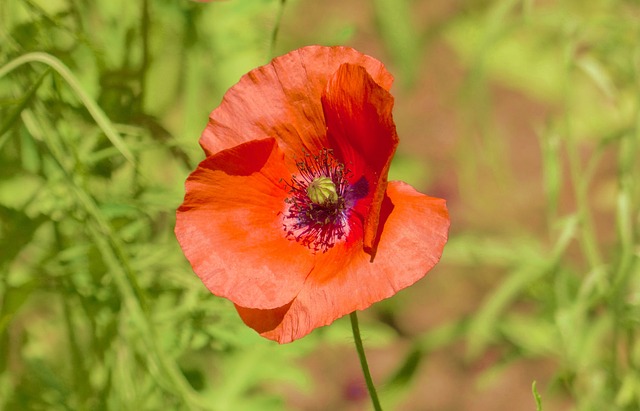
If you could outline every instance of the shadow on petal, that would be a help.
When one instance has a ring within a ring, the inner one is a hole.
[[[370,247],[366,246],[363,247],[365,252],[371,256],[370,262],[373,262],[377,251],[378,245],[386,223],[390,215],[395,207],[389,196],[385,193],[383,200],[381,205],[377,230],[376,234]]]
[[[209,169],[222,171],[229,175],[238,176],[248,176],[262,169],[273,152],[276,145],[276,140],[271,138],[260,140],[254,140],[220,152],[213,156],[210,156],[201,163],[200,167]]]
[[[236,305],[235,306],[241,318],[245,324],[261,334],[266,333],[275,329],[281,324],[285,316],[289,310],[293,302],[293,300],[286,305],[272,309],[256,309],[243,307]]]

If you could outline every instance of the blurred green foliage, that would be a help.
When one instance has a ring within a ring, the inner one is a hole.
[[[183,257],[173,235],[174,210],[182,200],[184,179],[202,156],[196,140],[222,95],[243,73],[304,42],[348,45],[360,28],[348,15],[335,16],[333,23],[311,31],[293,27],[318,1],[236,0],[208,4],[179,0],[4,0],[0,10],[0,410],[263,410],[287,408],[283,387],[313,394],[313,381],[300,360],[315,355],[321,347],[348,345],[349,331],[343,320],[283,348],[260,338],[242,324],[230,303],[208,294]],[[382,403],[397,409],[413,391],[422,364],[436,351],[464,342],[467,362],[473,362],[492,349],[500,348],[500,361],[486,373],[500,372],[521,359],[546,359],[555,363],[555,380],[536,389],[527,408],[544,406],[548,397],[567,398],[573,410],[640,410],[640,278],[638,265],[640,97],[640,7],[635,1],[609,0],[541,2],[508,0],[463,2],[437,24],[423,28],[417,21],[418,0],[376,0],[370,4],[374,39],[388,55],[404,93],[418,82],[423,54],[437,41],[444,41],[460,58],[466,73],[455,104],[465,120],[462,142],[456,147],[456,184],[461,203],[478,203],[498,211],[510,200],[484,197],[477,172],[488,168],[496,180],[511,184],[505,137],[495,119],[491,85],[499,83],[553,108],[538,129],[546,226],[533,233],[522,227],[496,227],[493,231],[455,225],[441,266],[470,273],[502,273],[474,312],[409,339],[407,353],[382,383]],[[374,319],[363,324],[367,349],[408,342],[393,324],[400,296],[376,306]],[[405,153],[394,163],[391,175],[419,185],[429,184],[429,168]],[[600,195],[592,189],[604,158],[614,170],[611,190]],[[596,201],[608,208],[604,230],[596,228]],[[272,45],[273,32],[280,19],[279,42]],[[479,135],[481,150],[467,137]]]

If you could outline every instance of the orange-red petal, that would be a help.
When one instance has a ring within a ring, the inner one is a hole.
[[[381,205],[385,194],[389,165],[399,141],[392,115],[394,100],[392,95],[385,89],[379,86],[363,67],[350,64],[342,64],[330,80],[322,96],[322,102],[327,128],[327,136],[331,147],[335,149],[337,156],[352,172],[355,178],[365,177],[371,190],[366,201],[359,201],[358,210],[365,216],[364,229],[364,247],[373,254]]]
[[[304,149],[311,153],[316,153],[322,148],[327,148],[326,131],[322,107],[320,100],[328,81],[343,63],[349,63],[363,67],[380,87],[388,90],[391,86],[393,78],[379,61],[350,48],[337,47],[307,46],[274,59],[271,63],[253,70],[244,76],[225,95],[221,104],[210,115],[209,122],[200,139],[200,143],[206,154],[210,155],[217,152],[254,139],[275,138],[289,161],[302,155]]]
[[[301,289],[305,280],[313,265],[313,257],[309,249],[284,237],[282,213],[288,193],[280,179],[290,177],[290,172],[285,166],[282,153],[273,138],[249,142],[221,152],[204,160],[187,180],[185,200],[178,210],[175,233],[181,246],[196,273],[211,292],[243,306],[263,309],[279,307],[291,302]]]
[[[444,200],[420,194],[407,184],[400,182],[390,182],[381,207],[378,253],[374,261],[370,262],[369,255],[357,246],[337,246],[326,253],[318,256],[316,266],[307,279],[301,291],[291,303],[269,310],[250,309],[240,305],[236,307],[244,322],[265,337],[283,343],[299,339],[318,327],[330,324],[336,319],[354,311],[364,309],[376,302],[389,297],[419,280],[439,261],[448,236],[449,218]]]

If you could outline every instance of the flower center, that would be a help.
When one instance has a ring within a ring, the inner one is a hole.
[[[320,177],[317,177],[311,182],[307,188],[307,196],[314,204],[320,205],[335,204],[338,200],[338,196],[335,183],[329,177],[324,176]]]
[[[340,240],[346,237],[349,231],[348,220],[348,214],[353,204],[351,193],[352,189],[347,180],[348,173],[343,164],[336,162],[331,149],[324,149],[317,155],[305,154],[302,160],[295,163],[300,174],[292,176],[291,181],[285,183],[291,195],[284,200],[287,205],[284,215],[284,230],[287,236],[307,246],[315,251],[325,252]]]

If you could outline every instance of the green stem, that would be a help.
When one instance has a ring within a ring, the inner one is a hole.
[[[369,369],[360,334],[358,322],[357,314],[354,310],[350,315],[351,322],[354,340],[364,376],[371,400],[376,411],[382,411],[382,409],[378,397]]]
[[[286,0],[281,0],[280,3],[279,9],[277,13],[275,22],[270,41],[269,52],[269,58],[274,58],[275,48],[276,42],[282,19],[285,7]]]

